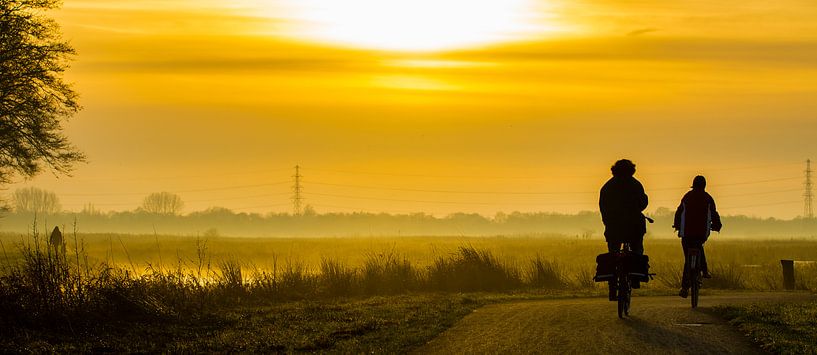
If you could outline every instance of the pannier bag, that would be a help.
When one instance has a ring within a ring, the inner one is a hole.
[[[611,253],[606,253],[602,254],[599,254],[596,259],[597,266],[596,267],[596,273],[594,277],[594,282],[603,282],[613,280],[615,279],[616,265],[616,255]]]
[[[649,258],[647,255],[625,254],[624,259],[621,260],[621,264],[632,278],[644,282],[650,281],[649,272]],[[596,262],[596,273],[594,277],[594,282],[601,282],[610,281],[615,279],[617,260],[620,257],[618,253],[605,253],[597,255]]]
[[[650,280],[649,273],[649,257],[646,255],[628,254],[626,262],[628,274],[635,279],[643,282],[647,282]]]

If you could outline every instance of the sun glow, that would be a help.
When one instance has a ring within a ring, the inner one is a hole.
[[[298,37],[356,47],[405,51],[430,51],[475,46],[522,39],[532,36],[555,31],[555,26],[546,24],[548,8],[533,0],[296,0],[288,0],[287,12],[296,19],[296,23],[291,30]]]

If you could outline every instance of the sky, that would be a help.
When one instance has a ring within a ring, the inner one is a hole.
[[[786,218],[802,215],[805,160],[817,156],[817,8],[809,0],[739,1],[580,0],[576,1],[514,0],[493,1],[435,0],[239,0],[65,0],[63,8],[49,12],[79,52],[66,76],[81,96],[82,111],[65,126],[71,141],[89,157],[68,177],[47,173],[6,187],[36,186],[57,192],[65,209],[77,211],[90,203],[100,210],[134,210],[150,192],[167,191],[180,194],[188,212],[219,206],[242,212],[291,212],[291,190],[295,164],[301,166],[305,202],[320,212],[423,212],[443,215],[454,212],[543,211],[570,213],[597,209],[598,188],[609,178],[609,168],[616,159],[631,158],[651,200],[648,212],[660,207],[674,208],[696,174],[705,174],[721,213]]]

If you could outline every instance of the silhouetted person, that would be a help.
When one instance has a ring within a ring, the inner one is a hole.
[[[600,192],[599,204],[602,220],[605,226],[604,236],[608,245],[608,251],[612,253],[621,250],[622,243],[629,243],[632,251],[638,254],[643,254],[643,237],[646,232],[646,222],[642,211],[648,206],[648,198],[641,183],[633,177],[635,170],[635,165],[629,160],[623,159],[616,162],[611,168],[613,177],[605,183]],[[608,282],[610,293],[610,299],[615,300],[615,287],[613,282]]]
[[[699,175],[693,179],[692,189],[684,195],[675,214],[673,227],[678,231],[685,257],[685,262],[681,289],[678,296],[686,298],[690,287],[690,281],[687,274],[690,266],[686,264],[688,248],[696,248],[700,250],[700,260],[703,277],[710,278],[708,267],[704,252],[703,245],[707,240],[710,234],[710,230],[720,231],[722,226],[713,197],[705,191],[706,181],[704,177]]]
[[[65,245],[62,233],[61,232],[58,227],[55,227],[50,235],[48,243],[54,249],[55,253],[63,255],[65,254]]]

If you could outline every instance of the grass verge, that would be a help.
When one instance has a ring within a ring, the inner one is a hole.
[[[262,353],[283,352],[361,353],[406,353],[434,338],[465,316],[485,304],[521,300],[588,296],[563,291],[546,293],[498,294],[479,293],[461,294],[415,294],[327,300],[308,300],[250,306],[224,306],[193,317],[176,317],[131,319],[119,321],[107,321],[74,329],[68,320],[49,327],[35,326],[0,327],[0,347],[6,352],[64,353],[68,352],[187,353],[236,352]]]
[[[772,353],[789,354],[817,354],[817,301],[810,302],[771,304],[758,304],[743,306],[727,306],[715,307],[715,311],[727,319],[744,333],[751,338],[764,350]]]

